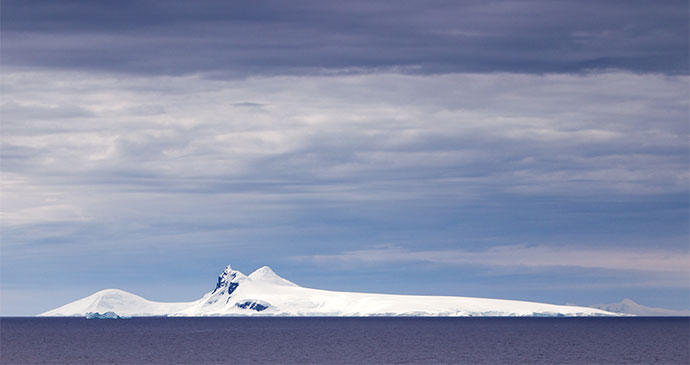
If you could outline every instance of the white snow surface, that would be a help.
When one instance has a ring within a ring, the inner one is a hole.
[[[84,316],[88,312],[114,312],[121,316],[332,316],[615,316],[619,314],[588,307],[570,306],[511,300],[442,296],[400,295],[330,291],[301,287],[275,274],[267,265],[247,276],[227,266],[218,278],[216,288],[196,301],[171,303],[149,301],[136,295],[117,289],[102,290],[87,297],[38,315],[41,316]]]
[[[150,301],[134,294],[118,289],[105,289],[86,297],[52,310],[38,315],[41,316],[86,316],[86,312],[98,313],[113,312],[120,316],[165,316],[179,311],[188,307],[190,303],[181,303],[159,302]]]

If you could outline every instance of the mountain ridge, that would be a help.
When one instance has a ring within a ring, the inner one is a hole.
[[[639,304],[628,298],[626,298],[621,301],[607,304],[596,304],[589,307],[600,309],[609,312],[616,313],[631,314],[637,316],[690,316],[690,311],[674,310],[655,307],[650,307]]]

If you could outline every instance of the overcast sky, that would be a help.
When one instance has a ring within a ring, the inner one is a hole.
[[[690,309],[689,188],[688,1],[525,1],[283,2],[1,1],[2,108],[1,113],[2,232],[0,267],[0,315],[33,315],[106,288],[119,288],[155,300],[193,301],[215,286],[215,276],[229,263],[247,274],[264,264],[300,285],[335,290],[490,297],[588,305],[630,298],[646,305]]]

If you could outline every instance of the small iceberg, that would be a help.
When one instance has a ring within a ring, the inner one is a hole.
[[[532,318],[533,317],[566,317],[566,315],[562,313],[558,312],[533,312]]]
[[[110,311],[102,313],[96,312],[87,312],[85,316],[87,320],[88,319],[126,319],[131,317],[126,317],[120,316],[114,312]]]

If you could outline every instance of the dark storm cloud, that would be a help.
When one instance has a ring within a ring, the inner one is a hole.
[[[192,2],[90,1],[2,1],[2,63],[13,66],[82,69],[151,74],[217,73],[229,76],[244,76],[258,74],[281,74],[363,72],[382,70],[425,73],[502,71],[531,73],[568,72],[615,68],[641,72],[688,74],[688,1],[651,2],[647,1],[573,1],[367,2],[240,2],[196,1]]]

